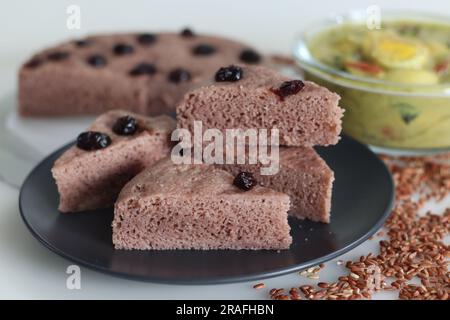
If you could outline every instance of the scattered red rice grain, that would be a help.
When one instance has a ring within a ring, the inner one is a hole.
[[[265,286],[265,284],[263,283],[260,283],[256,284],[252,287],[255,289],[260,290],[258,289],[263,289]]]
[[[374,292],[381,291],[398,291],[398,299],[431,300],[450,300],[450,275],[448,271],[450,247],[443,242],[444,238],[450,234],[450,208],[446,208],[445,212],[441,215],[428,212],[424,215],[419,215],[420,210],[429,200],[440,201],[450,195],[450,153],[432,157],[395,157],[381,156],[391,171],[396,187],[396,201],[390,216],[385,224],[386,232],[380,230],[376,235],[382,237],[386,235],[387,239],[379,241],[379,255],[370,253],[361,257],[356,261],[348,261],[344,264],[349,271],[348,276],[341,276],[333,283],[318,282],[317,287],[309,285],[302,285],[289,291],[289,295],[285,294],[284,289],[270,289],[270,298],[278,300],[323,299],[340,300],[371,299]],[[325,267],[322,263],[320,266],[311,268],[300,273],[311,279],[318,279],[318,272]],[[414,279],[420,279],[420,285],[408,282]],[[414,194],[419,195],[417,200],[411,200]],[[338,260],[336,265],[343,265],[344,261]],[[388,283],[386,278],[395,278]]]

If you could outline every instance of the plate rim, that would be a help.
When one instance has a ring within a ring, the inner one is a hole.
[[[247,282],[265,279],[272,278],[303,270],[331,260],[346,253],[360,245],[378,231],[383,225],[389,216],[394,206],[396,192],[394,182],[391,174],[384,162],[367,146],[342,133],[341,137],[347,139],[363,148],[379,160],[382,165],[383,170],[387,173],[389,186],[392,192],[388,203],[383,213],[375,224],[364,234],[356,240],[346,246],[328,254],[301,264],[278,268],[267,271],[237,276],[219,276],[202,279],[181,279],[174,277],[150,277],[130,274],[116,271],[84,261],[57,248],[52,244],[44,239],[39,234],[29,223],[24,214],[23,206],[23,199],[24,187],[32,176],[34,172],[44,165],[48,159],[56,153],[67,148],[75,142],[73,141],[57,149],[43,158],[27,175],[21,186],[18,200],[20,216],[25,225],[35,239],[52,252],[65,259],[97,272],[124,279],[142,282],[172,285],[215,285]]]

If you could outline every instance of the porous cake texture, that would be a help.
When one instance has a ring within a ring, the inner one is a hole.
[[[165,158],[136,176],[122,190],[115,205],[112,237],[115,249],[153,249],[157,250],[174,249],[200,249],[204,250],[215,249],[287,249],[292,242],[287,217],[290,202],[288,195],[260,186],[256,186],[248,191],[241,190],[233,184],[234,177],[229,173],[214,166],[205,164],[195,165],[175,165],[170,158]]]
[[[283,147],[279,149],[279,172],[273,175],[261,175],[261,163],[255,164],[248,164],[248,157],[245,164],[220,165],[220,167],[228,171],[234,175],[242,171],[251,172],[258,182],[263,186],[271,188],[277,191],[285,193],[290,196],[291,204],[289,213],[294,217],[302,219],[306,218],[314,221],[326,223],[330,223],[330,214],[334,174],[323,159],[319,156],[313,148],[305,147]]]
[[[211,80],[215,71],[222,65],[236,62],[263,63],[264,59],[245,44],[223,38],[205,35],[168,33],[146,34],[130,33],[92,36],[82,40],[66,42],[39,52],[23,65],[19,72],[19,113],[23,116],[57,116],[99,114],[114,109],[125,109],[139,114],[156,115],[163,113],[169,114],[175,112],[175,104],[191,89]]]
[[[108,112],[97,118],[89,130],[107,134],[111,139],[111,144],[103,149],[88,151],[72,146],[57,159],[52,169],[52,173],[57,185],[60,197],[59,210],[63,212],[71,212],[89,210],[112,206],[121,189],[128,181],[145,168],[169,154],[171,148],[170,135],[175,126],[175,121],[166,115],[152,118],[138,115],[126,111],[118,110]],[[112,128],[117,119],[128,115],[137,119],[138,131],[132,135],[117,135]]]
[[[234,128],[245,129],[252,129],[264,128],[268,129],[277,128],[279,132],[280,144],[288,146],[299,146],[332,145],[338,142],[341,129],[341,118],[344,112],[338,105],[340,97],[336,94],[323,87],[308,81],[302,82],[302,88],[297,92],[281,97],[276,92],[287,82],[291,80],[272,69],[262,66],[240,66],[242,73],[239,80],[217,82],[197,88],[186,94],[177,107],[177,124],[179,128],[186,128],[193,131],[194,121],[202,121],[203,131],[213,128],[222,130]]]

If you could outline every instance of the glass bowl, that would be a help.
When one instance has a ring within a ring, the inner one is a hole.
[[[342,24],[365,24],[367,16],[366,11],[355,11],[342,15],[338,15],[310,26],[300,36],[295,43],[293,50],[294,57],[304,72],[306,80],[310,80],[324,86],[337,93],[341,96],[340,105],[346,110],[343,119],[343,129],[346,134],[372,147],[377,151],[392,153],[415,154],[441,152],[450,150],[450,83],[431,85],[423,85],[389,82],[384,80],[354,75],[328,66],[314,59],[309,49],[309,44],[319,33]],[[382,12],[382,21],[389,21],[402,20],[424,22],[431,22],[449,25],[450,18],[420,13],[404,12],[391,12],[387,13]]]

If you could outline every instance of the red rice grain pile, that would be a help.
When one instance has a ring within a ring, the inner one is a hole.
[[[382,290],[397,290],[399,299],[432,299],[449,300],[450,290],[450,279],[448,270],[449,246],[444,243],[444,237],[448,236],[450,231],[450,208],[446,208],[445,212],[440,215],[427,212],[424,216],[418,213],[428,201],[433,200],[438,202],[450,195],[450,154],[442,156],[417,158],[411,157],[394,158],[386,156],[381,156],[391,171],[396,187],[396,201],[391,214],[385,224],[387,239],[379,242],[379,255],[374,255],[370,253],[362,257],[357,261],[348,261],[344,264],[349,271],[348,276],[341,276],[333,283],[319,282],[316,287],[309,285],[303,285],[291,288],[287,293],[284,289],[273,289],[269,291],[270,298],[278,300],[324,299],[339,300],[371,299],[373,293]]]

